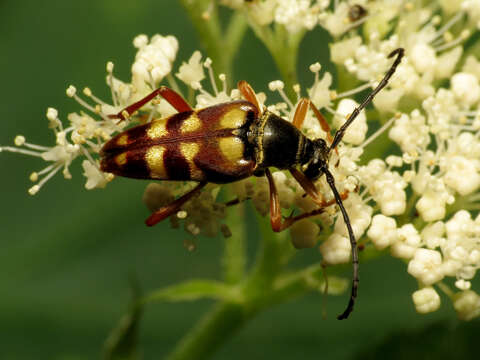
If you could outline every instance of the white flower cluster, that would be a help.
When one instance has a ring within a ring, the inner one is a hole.
[[[273,23],[282,24],[290,33],[295,33],[303,29],[311,30],[318,24],[320,15],[330,4],[330,0],[255,0],[251,1],[231,0],[221,0],[221,3],[232,8],[245,10],[252,21],[261,26],[265,26]]]
[[[418,67],[425,68],[435,62],[435,51],[432,47],[444,50],[445,42],[452,42],[453,38],[449,30],[459,19],[453,18],[435,33],[434,26],[443,21],[436,14],[440,9],[445,15],[460,14],[468,16],[468,27],[472,30],[480,28],[480,3],[476,0],[444,1],[427,0],[422,2],[422,8],[415,9],[419,5],[414,2],[401,0],[358,0],[354,1],[308,0],[220,0],[220,3],[231,8],[245,11],[251,21],[260,26],[266,26],[274,23],[283,25],[288,32],[295,33],[303,29],[310,30],[318,25],[328,31],[333,37],[338,38],[365,24],[368,33],[374,29],[384,34],[389,31],[390,23],[401,15],[401,20],[398,24],[398,33],[410,43],[419,56],[414,61]],[[438,59],[445,68],[450,67],[448,58]],[[417,33],[418,39],[407,39],[412,33]],[[456,39],[457,45],[463,39]],[[469,36],[464,33],[462,37]]]
[[[16,146],[6,146],[0,147],[0,151],[8,151],[38,157],[51,164],[41,170],[33,172],[30,176],[30,180],[35,183],[28,191],[31,195],[36,194],[46,182],[62,169],[65,179],[70,179],[69,165],[78,157],[84,157],[82,165],[87,181],[85,185],[86,189],[102,188],[113,179],[113,175],[101,172],[96,158],[104,143],[131,123],[139,119],[133,118],[120,122],[107,116],[117,113],[130,104],[143,97],[156,88],[162,79],[171,72],[172,66],[178,47],[178,43],[175,37],[155,35],[149,40],[146,35],[139,35],[134,40],[134,44],[138,49],[135,61],[132,67],[132,80],[129,84],[116,79],[113,75],[114,66],[112,62],[107,63],[107,85],[111,88],[112,98],[112,104],[108,104],[96,97],[89,88],[83,88],[83,95],[92,101],[86,101],[77,94],[77,89],[72,85],[67,88],[66,94],[78,102],[85,110],[78,113],[71,113],[67,115],[68,125],[64,127],[64,122],[59,118],[57,109],[48,108],[46,115],[48,122],[48,127],[55,133],[56,141],[55,146],[42,146],[28,143],[23,135],[18,135],[14,142]],[[159,105],[149,106],[151,117],[155,112],[164,115],[172,112],[172,108],[161,101]]]
[[[389,136],[401,149],[401,155],[371,160],[368,164],[358,168],[356,175],[359,179],[361,192],[374,201],[379,212],[373,216],[367,235],[378,250],[389,248],[392,255],[408,260],[408,272],[418,280],[421,289],[413,294],[413,300],[418,311],[422,313],[434,311],[440,306],[440,298],[436,292],[435,286],[449,294],[460,317],[470,319],[480,314],[480,298],[471,288],[471,281],[480,265],[480,229],[468,211],[460,209],[478,209],[480,182],[480,159],[478,131],[480,127],[480,60],[473,55],[463,56],[462,44],[478,26],[479,1],[450,2],[443,1],[437,6],[415,7],[413,3],[394,2],[388,11],[373,13],[367,22],[369,42],[353,34],[331,45],[332,60],[363,81],[378,81],[388,67],[387,55],[398,46],[406,49],[406,57],[393,76],[390,88],[379,93],[373,103],[379,113],[395,113],[393,126],[389,129]],[[454,278],[454,283],[459,292],[447,291],[445,277]],[[379,1],[366,6],[384,6],[388,1]],[[332,27],[329,31],[335,36],[340,36],[342,31],[335,32]],[[448,87],[437,86],[449,79]],[[412,221],[416,211],[419,217]],[[388,30],[389,37],[383,38]]]

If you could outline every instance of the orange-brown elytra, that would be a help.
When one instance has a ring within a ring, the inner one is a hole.
[[[297,221],[320,214],[326,206],[332,205],[334,201],[325,201],[317,190],[313,181],[324,174],[343,216],[348,232],[352,249],[353,277],[351,294],[348,306],[338,319],[346,319],[353,309],[358,287],[358,249],[348,215],[341,201],[349,194],[337,192],[334,178],[328,168],[330,154],[337,146],[348,127],[381,89],[385,87],[402,59],[405,51],[400,48],[393,51],[388,57],[396,57],[391,67],[382,80],[354,111],[332,138],[311,140],[305,137],[299,130],[310,106],[323,129],[330,133],[328,124],[313,103],[307,99],[300,100],[291,123],[261,107],[252,88],[244,81],[239,82],[238,87],[245,100],[223,103],[194,111],[179,94],[166,87],[161,87],[144,98],[109,118],[123,119],[131,115],[145,104],[159,95],[165,99],[179,112],[174,115],[131,128],[113,138],[105,144],[101,152],[101,170],[121,176],[144,179],[191,180],[199,182],[194,189],[153,213],[145,222],[151,226],[178,212],[183,204],[198,194],[207,183],[229,183],[251,176],[266,176],[270,187],[270,218],[273,231],[282,231]],[[278,194],[269,167],[289,170],[295,179],[318,206],[314,211],[282,219]]]

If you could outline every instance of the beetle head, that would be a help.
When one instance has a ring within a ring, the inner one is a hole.
[[[316,179],[324,173],[323,169],[328,166],[329,152],[329,148],[326,143],[324,139],[318,139],[310,141],[311,147],[309,153],[309,159],[304,165],[302,170],[305,176],[312,180]]]

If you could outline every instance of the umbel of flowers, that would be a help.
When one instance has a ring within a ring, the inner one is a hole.
[[[471,285],[480,265],[480,165],[480,67],[478,32],[480,25],[480,0],[443,1],[357,0],[354,6],[347,1],[273,0],[244,1],[222,0],[223,4],[243,13],[262,42],[275,27],[282,26],[289,37],[319,26],[329,32],[334,40],[329,44],[331,59],[338,69],[359,81],[355,88],[341,92],[332,88],[332,74],[323,71],[319,62],[311,65],[312,83],[307,87],[296,84],[287,90],[286,81],[274,80],[268,84],[269,90],[278,93],[282,100],[273,104],[262,91],[258,93],[259,104],[286,119],[292,119],[296,103],[303,96],[308,96],[319,109],[330,116],[333,128],[340,127],[356,105],[357,94],[376,85],[390,65],[387,55],[399,46],[405,48],[406,55],[387,88],[377,95],[373,103],[375,110],[370,117],[363,111],[350,128],[330,162],[339,192],[349,192],[345,203],[355,235],[365,250],[404,259],[406,271],[418,280],[418,289],[412,289],[413,302],[419,314],[433,312],[440,307],[439,291],[447,294],[460,319],[469,320],[480,315],[480,297]],[[79,93],[73,85],[65,93],[78,103],[83,110],[63,117],[55,108],[48,108],[46,124],[56,136],[56,143],[48,147],[29,143],[26,136],[18,135],[14,140],[14,146],[1,146],[0,150],[39,157],[47,166],[31,173],[30,178],[34,184],[28,191],[33,196],[53,176],[60,171],[68,180],[70,164],[78,158],[82,163],[87,189],[104,188],[114,175],[104,173],[99,169],[98,154],[104,143],[117,133],[132,125],[171,115],[176,111],[162,98],[143,106],[141,112],[121,122],[108,117],[143,97],[163,83],[177,91],[188,90],[192,106],[200,108],[241,98],[238,90],[227,86],[227,74],[215,74],[210,59],[197,51],[177,68],[174,64],[179,44],[175,36],[139,35],[132,42],[138,50],[132,68],[132,78],[128,83],[114,77],[114,63],[108,62],[106,81],[112,96],[110,103],[97,98],[88,87]],[[214,236],[219,232],[230,235],[225,218],[231,204],[218,201],[218,194],[224,190],[238,202],[249,199],[261,216],[269,213],[269,192],[267,179],[251,178],[223,186],[210,185],[197,197],[186,204],[170,221],[176,227],[181,225],[189,234]],[[319,247],[323,263],[331,266],[350,262],[351,248],[343,219],[333,205],[317,217],[297,222],[290,230],[293,245],[297,248]],[[312,211],[316,206],[287,173],[275,171],[274,176],[283,210]],[[161,182],[146,186],[145,204],[153,211],[191,188],[193,184]],[[302,130],[308,137],[326,139],[327,135],[309,111]],[[379,138],[390,138],[389,151],[369,153],[369,146]],[[324,178],[315,183],[326,200],[334,198]],[[203,18],[208,21],[208,8]]]

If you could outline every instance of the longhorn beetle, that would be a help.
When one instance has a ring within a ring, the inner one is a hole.
[[[149,123],[130,128],[114,137],[103,146],[101,153],[101,170],[121,176],[144,179],[198,181],[198,186],[177,199],[154,212],[146,221],[147,226],[153,226],[178,211],[184,203],[198,194],[207,183],[228,183],[252,176],[266,176],[270,187],[270,220],[273,231],[278,232],[284,230],[299,220],[320,214],[327,205],[338,204],[348,231],[352,252],[353,274],[351,294],[347,308],[337,319],[346,319],[352,311],[357,294],[358,282],[358,250],[350,221],[342,202],[347,197],[347,193],[340,194],[336,188],[334,178],[328,167],[330,155],[342,139],[346,130],[358,115],[387,84],[404,55],[404,50],[398,47],[388,57],[397,56],[388,72],[377,86],[352,113],[332,138],[329,126],[323,116],[310,100],[302,98],[297,105],[292,124],[260,106],[254,91],[246,81],[239,81],[238,88],[245,100],[232,101],[197,110],[192,109],[178,93],[166,87],[160,87],[141,100],[127,107],[109,118],[123,120],[159,95],[169,102],[179,112],[169,117],[154,120]],[[318,206],[316,210],[282,219],[278,194],[269,166],[288,170],[295,179]],[[322,139],[310,140],[301,133],[300,128],[310,107],[326,134],[328,142]],[[314,181],[324,174],[333,194],[335,200],[325,201],[315,187]]]

